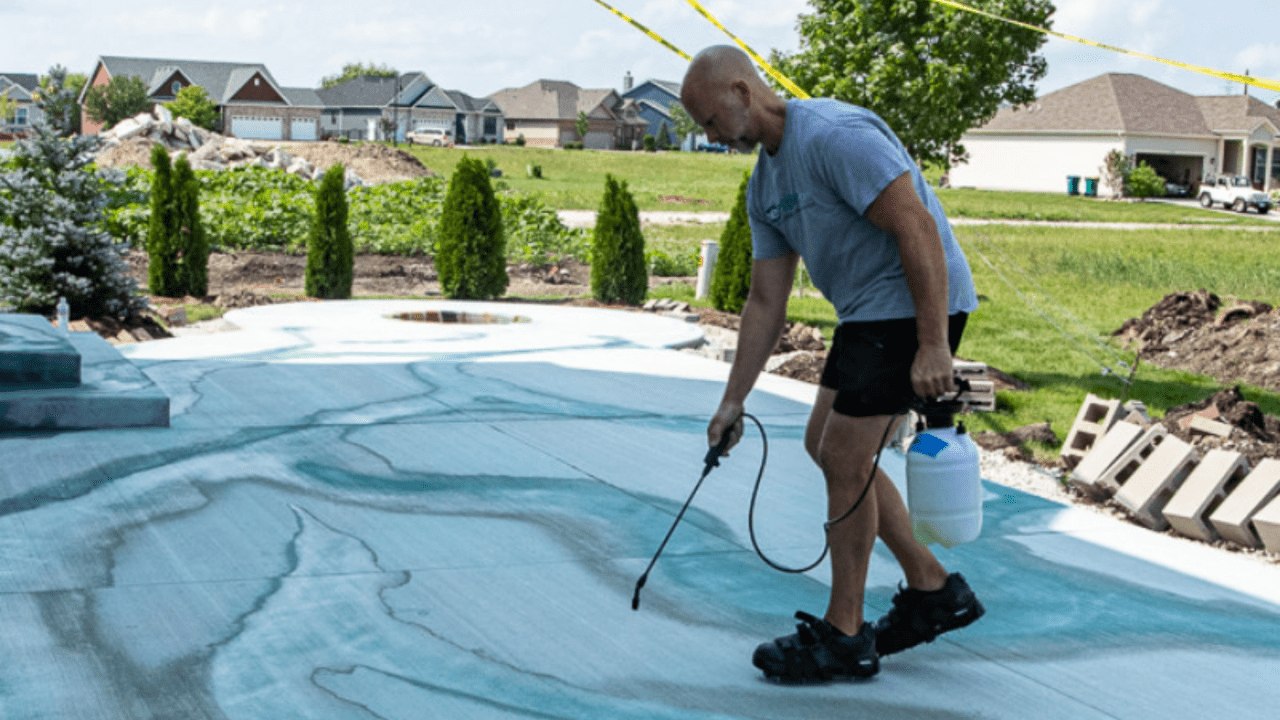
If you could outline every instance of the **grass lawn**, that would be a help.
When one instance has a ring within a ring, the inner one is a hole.
[[[496,145],[471,148],[442,148],[402,145],[407,150],[435,172],[445,176],[451,175],[458,160],[465,155],[494,161],[503,174],[502,181],[515,190],[534,194],[550,207],[561,209],[598,209],[607,173],[626,181],[640,210],[730,211],[742,177],[754,164],[754,156],[687,152],[661,152],[657,153],[546,149]],[[677,203],[659,201],[660,196],[676,196],[709,201],[705,203]],[[528,178],[527,169],[531,165],[541,165],[542,179]]]
[[[997,219],[1148,223],[1203,224],[1210,226],[1249,225],[1276,225],[1272,221],[1259,218],[1256,213],[1240,214],[1219,212],[1158,202],[1112,201],[1086,197],[1052,193],[989,191],[969,189],[935,189],[940,201],[949,217]]]

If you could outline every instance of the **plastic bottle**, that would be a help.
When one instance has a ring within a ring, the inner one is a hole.
[[[63,332],[69,332],[69,306],[64,296],[60,298],[56,307],[57,317],[57,328]]]
[[[977,539],[982,527],[982,490],[977,447],[961,424],[957,427],[933,427],[919,432],[907,455],[907,483],[909,512],[914,536],[923,545],[938,543],[947,548]]]

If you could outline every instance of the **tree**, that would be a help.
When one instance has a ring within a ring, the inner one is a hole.
[[[618,181],[607,173],[605,190],[597,217],[591,248],[591,287],[594,298],[603,303],[620,302],[633,305],[641,304],[647,294],[648,282],[644,253],[644,243],[637,207],[625,181]]]
[[[443,296],[461,299],[487,299],[500,296],[506,290],[509,280],[506,270],[505,238],[500,207],[492,189],[489,172],[480,160],[464,156],[454,170],[442,208],[435,262]]]
[[[307,241],[307,260],[305,274],[305,291],[308,296],[332,299],[350,299],[354,273],[354,249],[348,226],[348,205],[344,186],[345,172],[343,164],[335,164],[324,175],[315,195],[315,212]]]
[[[12,305],[19,312],[52,314],[60,296],[67,298],[74,316],[113,317],[124,322],[138,319],[147,304],[139,294],[123,256],[128,250],[127,244],[117,244],[103,226],[109,186],[120,182],[116,175],[96,172],[92,155],[98,144],[96,137],[59,138],[46,124],[35,125],[30,139],[17,142],[0,178],[0,304]]]
[[[179,250],[175,231],[178,223],[176,203],[173,196],[172,167],[168,152],[162,143],[155,143],[151,149],[151,160],[153,175],[150,202],[150,213],[147,240],[149,289],[152,294],[163,297],[183,297],[178,284],[176,261]]]
[[[656,137],[656,147],[660,150],[669,150],[671,146],[670,137],[670,130],[665,120],[660,123],[660,126]]]
[[[8,95],[8,87],[4,91],[0,91],[0,123],[7,123],[12,121],[16,113],[17,105],[16,101],[11,100]]]
[[[1142,199],[1165,195],[1165,182],[1147,162],[1139,162],[1136,168],[1130,172],[1125,182],[1129,195]]]
[[[1132,159],[1117,149],[1112,149],[1104,158],[1104,164],[1099,169],[1104,181],[1111,189],[1113,198],[1117,198],[1123,195],[1127,194],[1126,181],[1133,167]]]
[[[589,119],[585,111],[580,110],[576,121],[575,122],[575,128],[577,135],[579,141],[584,139],[589,129]]]
[[[959,141],[962,134],[992,118],[1002,103],[1022,105],[1035,100],[1035,82],[1044,76],[1048,66],[1044,57],[1035,53],[1046,42],[1044,34],[923,0],[809,0],[815,12],[799,17],[800,49],[794,54],[771,52],[772,64],[812,95],[843,100],[873,110],[894,130],[916,162],[949,165],[963,160],[967,154]],[[970,4],[1001,16],[1046,28],[1055,9],[1050,0],[970,0]]]
[[[84,74],[70,73],[61,64],[50,67],[49,74],[40,78],[37,95],[37,104],[44,113],[46,122],[60,135],[64,137],[79,133],[81,125],[81,114],[77,99],[88,79]]]
[[[687,137],[691,135],[695,135],[701,130],[680,103],[673,101],[669,106],[669,111],[678,140],[682,145]]]
[[[745,172],[735,205],[720,238],[716,263],[709,292],[712,303],[717,309],[727,312],[740,313],[748,296],[752,271],[752,237],[746,209],[746,197],[749,175]]]
[[[209,245],[199,213],[199,183],[185,153],[175,162],[171,178],[172,186],[171,194],[177,231],[175,236],[178,249],[176,260],[176,277],[180,295],[202,297],[207,294]]]
[[[384,78],[393,78],[398,76],[398,71],[384,64],[376,65],[372,62],[365,64],[357,62],[345,64],[340,73],[323,77],[321,81],[322,88],[330,88],[356,78],[366,76]]]
[[[90,87],[85,96],[85,111],[88,118],[95,122],[103,124],[103,129],[108,129],[122,120],[149,110],[151,105],[146,86],[140,77],[128,75],[116,75],[105,85]]]
[[[180,89],[173,100],[164,106],[176,117],[184,117],[197,126],[210,131],[216,130],[219,119],[219,113],[217,105],[209,96],[203,87],[191,85]]]

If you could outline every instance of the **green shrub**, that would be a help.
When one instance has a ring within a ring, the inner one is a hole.
[[[201,297],[207,294],[209,245],[200,216],[200,191],[198,182],[185,154],[176,161],[171,178],[174,219],[176,225],[174,237],[177,251],[173,260],[177,287],[176,296],[192,296]]]
[[[556,263],[567,257],[572,257],[585,263],[589,262],[590,250],[585,230],[567,228],[555,211],[530,196],[514,195],[500,198],[508,262],[541,266]]]
[[[643,149],[647,152],[654,152],[656,149],[656,139],[654,135],[650,134],[646,134],[643,138]]]
[[[542,166],[539,164],[528,164],[526,169],[528,177],[534,179],[542,179]]]
[[[607,174],[605,190],[597,217],[592,245],[591,270],[591,284],[593,296],[602,303],[620,302],[635,305],[643,301],[647,291],[648,281],[645,264],[644,239],[641,232],[638,211],[625,181],[620,182]]]
[[[1144,162],[1139,162],[1136,168],[1131,171],[1125,181],[1125,187],[1129,194],[1135,197],[1142,198],[1163,196],[1165,192],[1165,186],[1164,181],[1151,166]]]
[[[718,254],[710,289],[710,298],[714,307],[722,311],[737,313],[741,311],[747,298],[750,287],[752,260],[751,233],[746,211],[746,193],[749,175],[744,174],[737,200],[718,244]]]
[[[305,291],[308,296],[332,299],[345,299],[351,296],[354,265],[354,249],[348,226],[348,206],[344,185],[345,170],[341,164],[335,164],[325,173],[315,194],[315,211],[307,241],[307,260],[305,274]]]
[[[699,251],[684,252],[673,257],[662,251],[654,249],[645,251],[645,257],[649,275],[661,277],[682,277],[693,276],[697,274],[699,258]]]
[[[526,139],[523,134],[519,134],[514,143],[518,146],[523,147],[526,145]]]
[[[442,292],[446,297],[461,299],[485,299],[501,296],[508,285],[502,215],[483,162],[465,156],[458,163],[451,178],[443,206],[435,261]]]
[[[178,249],[176,236],[177,212],[173,195],[172,170],[170,157],[164,145],[158,142],[151,148],[151,163],[154,171],[150,202],[151,208],[146,246],[149,255],[148,280],[151,294],[166,297],[180,297],[176,263]]]
[[[671,148],[670,135],[670,131],[665,120],[661,122],[656,138],[656,148],[662,150],[667,150]]]
[[[137,318],[146,306],[146,298],[138,295],[123,255],[128,252],[128,244],[117,244],[104,228],[104,209],[111,201],[111,187],[119,183],[120,172],[95,172],[91,153],[98,145],[93,135],[62,139],[45,124],[35,124],[30,137],[12,146],[13,156],[0,164],[0,305],[10,305],[18,312],[52,314],[60,296],[67,298],[73,317],[112,317],[125,321]]]

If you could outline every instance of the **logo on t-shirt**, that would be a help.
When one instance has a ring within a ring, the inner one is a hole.
[[[785,196],[778,202],[766,208],[765,213],[766,220],[774,224],[778,224],[795,214],[800,208],[802,197],[802,193],[792,193]]]

